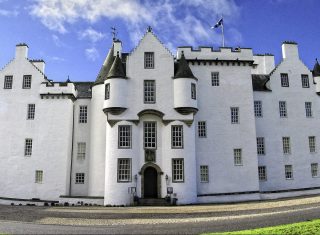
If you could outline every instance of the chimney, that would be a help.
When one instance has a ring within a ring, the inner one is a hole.
[[[298,46],[296,42],[290,41],[284,41],[282,45],[282,53],[283,59],[299,59],[299,57]]]
[[[24,43],[21,43],[16,45],[16,49],[15,58],[18,59],[27,58],[28,56],[28,45]]]
[[[119,52],[119,56],[121,59],[122,51],[122,43],[119,39],[115,39],[113,42],[114,52],[114,56],[117,56],[117,52]]]
[[[44,60],[40,59],[41,60],[30,60],[30,62],[34,65],[43,73],[44,73],[45,68],[45,64]]]

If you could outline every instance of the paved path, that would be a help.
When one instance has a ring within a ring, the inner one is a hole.
[[[124,234],[198,234],[204,232],[217,231],[219,232],[269,226],[303,221],[320,218],[320,196],[283,200],[219,205],[204,205],[169,207],[134,207],[118,208],[96,207],[41,207],[19,206],[0,206],[0,233],[30,234],[30,233],[53,234]]]

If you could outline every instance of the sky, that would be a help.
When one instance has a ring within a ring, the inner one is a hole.
[[[273,53],[278,64],[281,60],[281,45],[283,41],[295,41],[299,44],[300,59],[312,70],[316,58],[320,58],[320,0],[314,0],[0,0],[0,68],[4,67],[14,56],[16,43],[26,43],[29,47],[29,59],[43,59],[46,63],[45,73],[50,80],[59,81],[66,81],[69,75],[70,81],[94,81],[112,43],[111,27],[117,27],[117,38],[123,42],[123,52],[131,52],[142,37],[149,25],[153,28],[153,31],[165,46],[175,55],[177,46],[191,46],[195,48],[202,46],[210,46],[218,49],[221,45],[221,29],[211,29],[222,15],[224,20],[226,46],[252,48],[255,54]]]

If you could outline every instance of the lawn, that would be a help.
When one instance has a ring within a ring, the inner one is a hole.
[[[284,225],[256,229],[250,230],[245,230],[232,232],[216,233],[208,233],[205,235],[224,234],[272,234],[279,235],[277,234],[286,235],[288,234],[293,235],[307,235],[320,234],[320,219],[310,221]]]

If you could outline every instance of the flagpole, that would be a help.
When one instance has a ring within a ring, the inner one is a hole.
[[[225,47],[225,43],[224,32],[224,24],[223,22],[221,26],[222,34],[222,47]]]

